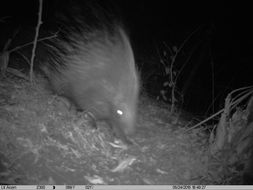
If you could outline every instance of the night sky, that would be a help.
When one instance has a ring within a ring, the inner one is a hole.
[[[217,98],[215,106],[216,110],[222,106],[225,96],[232,90],[241,87],[253,84],[253,50],[253,1],[170,1],[124,0],[107,0],[116,7],[122,15],[122,18],[129,31],[135,54],[137,60],[149,60],[154,57],[158,57],[156,49],[164,42],[170,46],[179,46],[190,33],[197,31],[188,42],[178,58],[178,67],[184,63],[184,58],[195,48],[192,57],[187,64],[178,82],[178,86],[179,90],[184,91],[184,108],[195,113],[205,113],[212,101],[212,76],[214,81],[214,93]],[[38,5],[37,1],[25,0],[19,0],[13,1],[1,0],[0,5],[0,17],[9,16],[4,25],[2,20],[0,26],[13,25],[17,24],[22,25],[28,25],[36,21],[36,9]],[[193,68],[196,69],[193,77],[189,77]]]

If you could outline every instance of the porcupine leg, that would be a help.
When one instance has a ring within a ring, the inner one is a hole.
[[[86,112],[84,113],[88,116],[89,120],[90,123],[93,128],[97,129],[98,128],[97,125],[95,116],[90,112]]]

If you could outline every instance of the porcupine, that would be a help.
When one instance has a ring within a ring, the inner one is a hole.
[[[126,137],[135,131],[136,109],[139,91],[139,78],[135,63],[133,51],[128,37],[121,23],[107,16],[100,7],[90,6],[87,2],[83,11],[76,7],[72,7],[72,11],[65,15],[59,15],[61,27],[57,38],[54,38],[44,43],[49,55],[46,61],[40,66],[49,80],[52,87],[55,92],[68,98],[75,104],[77,108],[92,114],[96,120],[103,120],[109,125],[116,136],[126,143],[131,144],[131,141]],[[72,16],[77,14],[78,11],[79,16]],[[81,14],[85,12],[84,16]]]

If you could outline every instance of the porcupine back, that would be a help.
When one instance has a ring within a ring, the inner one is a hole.
[[[77,108],[92,113],[96,120],[104,120],[113,130],[116,136],[122,139],[125,143],[130,143],[126,135],[133,133],[135,128],[136,108],[139,91],[139,80],[137,71],[135,65],[134,55],[128,38],[122,26],[117,22],[102,19],[96,14],[93,19],[95,24],[84,22],[81,17],[64,19],[67,21],[61,30],[58,38],[50,40],[47,46],[50,55],[47,62],[42,65],[42,69],[48,78],[53,88],[57,94],[62,95],[68,98],[75,104]],[[88,16],[92,16],[93,12],[91,10]],[[66,24],[71,22],[71,25],[67,26]],[[88,18],[83,18],[85,21]]]

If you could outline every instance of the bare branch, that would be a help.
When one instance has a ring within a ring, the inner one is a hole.
[[[37,24],[36,29],[34,40],[32,52],[30,69],[30,80],[32,83],[33,79],[33,69],[35,54],[37,43],[38,38],[39,34],[40,25],[42,24],[42,14],[43,0],[39,0],[39,5],[38,20]]]

